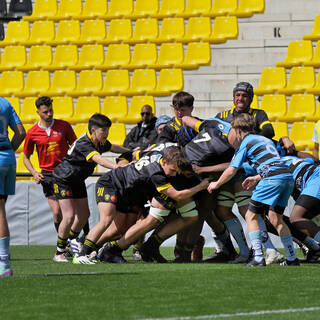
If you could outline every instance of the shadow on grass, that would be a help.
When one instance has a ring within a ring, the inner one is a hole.
[[[135,273],[113,272],[114,273],[106,272],[84,272],[82,273],[49,273],[29,274],[24,274],[14,275],[14,278],[34,277],[52,277],[71,276],[93,276],[112,275],[118,276],[125,275],[127,276],[134,275],[132,276],[139,275],[139,273]]]

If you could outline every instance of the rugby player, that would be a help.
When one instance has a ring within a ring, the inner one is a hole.
[[[9,277],[13,275],[13,273],[10,267],[10,248],[9,250],[10,237],[8,225],[6,217],[5,205],[8,195],[13,195],[15,192],[16,170],[16,160],[14,152],[17,149],[24,139],[26,135],[25,130],[21,122],[14,109],[8,101],[0,96],[0,277]],[[8,126],[15,132],[11,142],[8,137]]]
[[[288,199],[293,189],[293,177],[289,170],[281,159],[272,141],[259,135],[254,134],[255,121],[249,114],[242,113],[232,121],[232,128],[228,137],[229,142],[237,149],[236,153],[229,166],[223,173],[217,181],[209,183],[208,191],[211,192],[217,189],[228,181],[233,177],[244,162],[248,161],[251,167],[256,171],[257,176],[247,177],[242,184],[245,189],[251,189],[256,185],[251,198],[245,218],[247,223],[250,239],[253,247],[254,253],[252,260],[247,263],[248,267],[266,266],[265,260],[263,255],[261,233],[259,225],[258,218],[269,207],[268,213],[270,221],[276,229],[280,237],[286,252],[286,260],[283,265],[295,266],[299,265],[299,261],[296,257],[291,233],[289,229],[282,219],[283,212],[288,202]]]
[[[62,220],[58,230],[57,249],[53,259],[56,262],[68,262],[64,254],[66,250],[68,239],[73,239],[77,238],[81,230],[87,221],[90,214],[89,210],[88,203],[85,179],[92,174],[97,164],[112,169],[116,168],[116,164],[101,156],[102,153],[109,151],[117,153],[122,153],[129,150],[118,145],[112,145],[107,139],[111,122],[109,118],[101,114],[96,113],[89,119],[88,126],[88,131],[85,133],[73,143],[66,156],[58,166],[53,170],[54,184],[54,191],[59,203],[62,214]]]

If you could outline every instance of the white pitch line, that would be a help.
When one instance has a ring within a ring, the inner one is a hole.
[[[276,314],[289,313],[298,312],[302,312],[319,311],[320,307],[311,307],[307,308],[299,308],[291,309],[269,310],[265,310],[250,312],[243,312],[231,314],[232,313],[226,314],[214,314],[210,315],[194,316],[174,317],[166,318],[149,318],[139,319],[142,320],[195,320],[210,319],[229,318],[234,317],[253,316],[257,315]]]

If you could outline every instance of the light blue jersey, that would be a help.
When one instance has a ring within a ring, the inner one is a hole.
[[[14,109],[11,105],[9,101],[1,97],[0,98],[0,195],[7,195],[14,194],[15,190],[16,166],[16,161],[14,152],[10,141],[8,137],[8,129],[9,125],[12,128],[21,122]]]

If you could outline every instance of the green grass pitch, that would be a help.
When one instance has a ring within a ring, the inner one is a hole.
[[[52,319],[56,320],[71,319],[163,319],[176,320],[207,319],[250,319],[313,320],[320,319],[320,264],[303,264],[299,267],[282,267],[274,265],[263,268],[247,268],[241,265],[197,263],[187,264],[150,264],[131,261],[131,248],[124,255],[131,263],[120,265],[101,263],[90,265],[57,264],[51,260],[55,249],[51,246],[12,246],[11,252],[14,277],[0,279],[0,316],[2,320],[19,319]],[[161,248],[162,252],[167,258],[172,259],[172,248]],[[205,248],[205,255],[211,254],[212,249]]]

